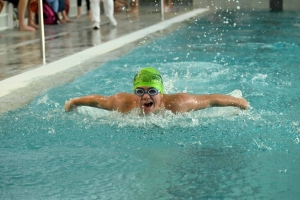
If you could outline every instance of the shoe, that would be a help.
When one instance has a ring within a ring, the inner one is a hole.
[[[117,25],[117,21],[115,20],[114,16],[110,16],[112,17],[109,17],[109,19],[112,25],[115,26]]]
[[[93,26],[92,26],[94,30],[98,30],[100,27],[100,23],[95,21],[93,22]]]

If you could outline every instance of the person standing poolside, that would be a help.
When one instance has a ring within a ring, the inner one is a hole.
[[[0,14],[4,6],[4,1],[2,0],[0,0]],[[1,34],[0,37],[1,39]]]
[[[31,10],[29,6],[29,3],[32,1],[30,0],[4,0],[11,3],[15,6],[17,7],[18,11],[19,25],[18,29],[20,30],[18,31],[35,31],[37,28],[38,30],[38,25],[35,24],[34,19],[34,14]],[[25,19],[26,9],[28,13],[28,25],[26,25]],[[0,0],[2,3],[4,2]]]
[[[0,0],[0,14],[4,6],[4,1],[2,0]]]
[[[59,20],[63,23],[68,23],[73,21],[71,20],[70,20],[67,14],[66,9],[66,0],[58,0],[59,4],[58,11],[57,13],[59,17],[61,14],[61,19]]]
[[[164,3],[164,12],[171,12],[173,9],[173,5],[172,0],[165,0]]]
[[[70,111],[77,106],[89,106],[109,110],[114,110],[123,113],[127,113],[137,108],[141,110],[144,114],[155,113],[162,109],[171,110],[174,114],[198,110],[211,107],[218,107],[231,106],[238,107],[241,109],[248,109],[248,103],[245,99],[221,94],[190,94],[184,93],[168,94],[164,94],[164,88],[162,78],[159,72],[155,68],[147,67],[139,71],[134,78],[133,85],[134,94],[124,92],[115,94],[111,96],[93,95],[70,99],[65,105],[65,111]]]
[[[58,15],[60,23],[66,23],[71,22],[73,21],[69,19],[66,13],[66,0],[47,0],[48,4],[52,7],[53,11]],[[60,16],[61,14],[61,18]]]
[[[100,28],[100,0],[90,0],[91,11],[93,24],[92,27],[96,30]],[[114,4],[113,0],[103,0],[104,10],[104,14],[105,12],[106,17],[108,17],[112,25],[115,26],[117,25],[117,21],[115,19],[113,15],[114,13]]]
[[[77,14],[76,19],[80,19],[81,16],[81,12],[82,0],[77,0]],[[90,2],[90,0],[86,0],[86,6],[87,10],[88,18],[91,19]]]

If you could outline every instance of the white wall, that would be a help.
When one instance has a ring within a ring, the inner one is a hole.
[[[5,2],[5,5],[1,13],[0,14],[0,31],[3,30],[4,30],[8,29],[13,28],[14,24],[13,17],[13,5],[11,4],[7,4],[9,3]]]
[[[253,10],[251,9],[258,10],[269,10],[269,6],[270,2],[269,0],[192,0],[195,2],[193,2],[195,7],[202,7],[200,8],[208,7],[212,9],[212,10],[219,9],[238,9],[236,8],[242,9]],[[286,11],[300,11],[300,0],[283,0],[283,10]]]
[[[269,10],[269,0],[193,0],[194,7],[200,8],[204,8],[208,7],[213,10],[218,9],[242,9],[253,10],[251,9],[258,10]],[[13,21],[13,14],[12,6],[7,7],[8,3],[6,2],[6,4],[2,11],[0,15],[0,31],[3,30],[10,29],[15,27],[17,23]],[[283,0],[283,5],[284,3],[283,10],[286,11],[300,11],[300,0]],[[77,0],[70,0],[70,9],[69,16],[74,18],[77,14]],[[82,15],[86,15],[86,5],[85,0],[82,0]]]
[[[283,8],[285,10],[300,11],[300,1],[298,0],[283,0],[284,5]]]

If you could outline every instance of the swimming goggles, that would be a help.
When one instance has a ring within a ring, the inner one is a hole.
[[[158,94],[159,92],[159,90],[155,88],[149,88],[148,91],[146,91],[142,88],[137,88],[136,90],[135,88],[134,94],[135,94],[141,97],[145,94],[149,94],[150,96],[154,96]]]

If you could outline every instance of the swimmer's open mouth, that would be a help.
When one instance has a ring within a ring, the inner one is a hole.
[[[148,103],[144,103],[144,107],[151,107],[153,104],[153,102],[146,102]]]

